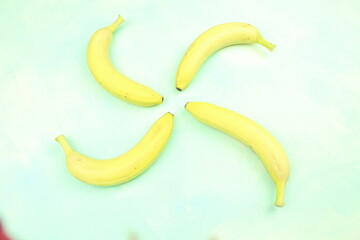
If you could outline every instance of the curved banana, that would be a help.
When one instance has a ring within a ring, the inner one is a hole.
[[[76,152],[72,148],[68,143],[63,135],[58,136],[56,139],[60,144],[65,152],[67,168],[74,177],[86,183],[101,186],[107,186],[119,184],[126,182],[136,177],[142,173],[154,162],[165,146],[171,134],[173,126],[173,116],[171,113],[167,113],[157,120],[142,139],[130,150],[124,154],[115,158],[106,160],[99,160],[91,158]]]
[[[284,193],[285,185],[289,175],[290,169],[287,157],[283,149],[276,139],[267,131],[261,126],[255,122],[235,112],[209,103],[201,102],[188,102],[185,106],[186,110],[192,114],[196,119],[233,137],[242,142],[253,150],[261,160],[276,186],[276,198],[275,205],[281,208],[284,204]]]
[[[221,24],[209,29],[200,35],[191,45],[184,56],[178,68],[176,79],[176,89],[180,91],[184,90],[189,85],[204,62],[214,53],[221,49],[232,45],[241,44],[258,43],[265,47],[271,51],[275,48],[275,45],[265,40],[257,29],[253,26],[249,24],[237,22]]]
[[[96,31],[92,36],[89,43],[87,51],[87,61],[91,72],[95,79],[108,91],[112,94],[128,102],[142,106],[150,106],[157,105],[163,102],[163,97],[153,90],[143,85],[129,79],[116,70],[112,64],[109,55],[109,50],[112,39],[113,31],[125,20],[119,15],[118,19],[112,24]]]

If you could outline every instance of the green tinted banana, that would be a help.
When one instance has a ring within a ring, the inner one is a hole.
[[[120,15],[117,20],[112,24],[96,31],[92,36],[89,43],[87,51],[87,59],[88,65],[92,74],[102,87],[112,94],[128,102],[142,106],[150,106],[157,105],[163,102],[163,97],[152,89],[129,79],[116,70],[110,59],[109,50],[112,39],[113,33],[115,30],[124,20]]]
[[[119,184],[126,182],[136,177],[142,173],[156,160],[168,141],[173,128],[173,116],[171,113],[167,113],[157,120],[142,139],[130,150],[124,154],[115,158],[106,160],[100,160],[94,159],[74,151],[68,143],[63,135],[58,136],[55,140],[59,142],[65,153],[67,168],[74,177],[86,183],[101,186],[107,186]]]
[[[180,91],[184,90],[191,82],[202,65],[212,54],[225,47],[238,44],[258,43],[265,47],[271,51],[275,48],[275,45],[265,40],[257,29],[253,26],[249,24],[237,22],[221,24],[209,29],[200,35],[191,45],[182,59],[177,71],[176,80],[176,88]]]
[[[276,198],[275,205],[281,208],[284,204],[284,195],[285,185],[289,175],[290,169],[288,159],[283,149],[276,139],[267,131],[261,126],[255,122],[235,112],[229,110],[209,103],[201,102],[189,102],[185,107],[187,111],[200,121],[231,136],[242,142],[253,150],[261,160],[276,186]]]

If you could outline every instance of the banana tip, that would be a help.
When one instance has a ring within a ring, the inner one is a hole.
[[[53,140],[58,141],[65,136],[62,134],[58,136]]]
[[[287,181],[280,181],[282,182],[277,182],[276,185],[276,195],[275,206],[279,207],[283,207],[284,205],[284,198],[285,182]]]
[[[258,43],[265,47],[266,48],[270,51],[273,51],[276,46],[276,45],[270,42],[269,42],[263,38],[261,37],[262,38],[258,39]]]
[[[179,91],[180,91],[184,90],[178,87],[175,88]]]
[[[274,51],[276,47],[276,45],[274,43],[273,46],[268,50],[273,51]]]
[[[117,20],[122,22],[126,21],[125,20],[120,13],[119,15],[118,13]]]
[[[187,102],[184,106],[185,110],[189,102]]]
[[[174,115],[174,114],[170,112],[167,112],[167,113],[172,115],[173,117]]]

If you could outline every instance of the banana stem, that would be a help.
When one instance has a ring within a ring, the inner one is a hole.
[[[259,38],[258,41],[258,43],[265,47],[270,51],[273,51],[276,46],[276,45],[271,43],[267,41],[263,38]]]
[[[284,196],[285,186],[285,182],[280,182],[276,183],[276,197],[275,206],[279,207],[283,207],[284,205]]]
[[[63,149],[63,151],[66,153],[64,154],[68,154],[72,152],[73,152],[73,150],[66,140],[64,135],[61,135],[56,138],[55,139],[58,143],[59,141],[59,143]]]
[[[112,32],[114,32],[121,23],[125,21],[123,17],[120,15],[119,15],[116,21],[110,25],[106,27],[105,28]]]

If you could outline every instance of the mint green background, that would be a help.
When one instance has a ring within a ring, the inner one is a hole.
[[[93,1],[1,0],[0,5],[0,110],[0,217],[9,233],[16,240],[79,240],[118,240],[127,239],[154,240],[190,240],[209,239],[228,240],[251,239],[301,240],[305,239],[350,240],[360,239],[360,163],[359,155],[360,131],[360,4],[359,0],[251,1],[227,0],[220,1],[118,0]],[[116,187],[93,187],[75,179],[67,172],[63,152],[53,138],[64,133],[76,150],[97,158],[107,158],[117,156],[131,148],[163,113],[168,111],[175,113],[175,128],[170,142],[156,163],[145,173],[131,182]],[[196,121],[182,107],[188,101],[206,101],[231,109],[251,118],[264,126],[281,142],[289,156],[291,167],[291,176],[288,182],[284,209],[274,208],[274,186],[257,157],[239,142]],[[127,76],[156,90],[165,96],[165,102],[158,107],[144,108],[126,103],[112,96],[100,87],[90,74],[85,59],[88,40],[94,31],[114,21],[119,13],[127,20],[115,34],[111,50],[114,65]],[[229,21],[248,22],[257,27],[266,39],[278,45],[273,54],[260,46],[252,45],[230,47],[214,55],[203,67],[186,92],[177,92],[174,87],[175,75],[179,61],[192,41],[202,32],[212,26]]]

